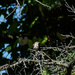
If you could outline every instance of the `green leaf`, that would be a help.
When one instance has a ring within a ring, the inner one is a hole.
[[[70,61],[72,61],[72,58],[70,57],[67,59]]]
[[[38,40],[40,42],[43,40],[39,37]]]
[[[6,47],[5,51],[10,51],[11,50],[11,46],[10,45]]]
[[[42,75],[47,75],[47,72],[45,68],[44,67]]]
[[[31,2],[31,0],[28,0],[28,4],[32,3]]]
[[[72,61],[72,58],[70,57],[72,54],[73,53],[69,53],[68,58],[69,61]]]
[[[46,36],[44,36],[43,41],[40,43],[43,45],[45,45],[46,41],[47,43],[48,37]]]
[[[57,36],[61,41],[65,42],[65,37],[62,36],[61,33],[57,32]]]
[[[48,73],[46,68],[43,68],[43,72],[42,75],[50,75],[50,73]]]
[[[46,75],[46,71],[44,70],[42,74],[42,75]]]
[[[38,17],[36,17],[32,23],[31,22],[30,28],[32,28],[37,20],[38,20]]]
[[[56,49],[55,47],[54,51],[58,51],[57,47]]]
[[[34,35],[33,40],[34,42],[38,40],[37,39]]]

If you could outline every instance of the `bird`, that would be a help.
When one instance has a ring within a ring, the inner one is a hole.
[[[36,41],[33,45],[33,50],[35,51],[39,49],[39,43],[41,42]]]

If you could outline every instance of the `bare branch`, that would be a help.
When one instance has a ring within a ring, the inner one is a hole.
[[[16,10],[16,9],[18,5],[20,9],[21,6],[18,0],[16,0],[17,4],[17,5],[10,14],[7,15],[4,19],[8,18],[12,13]],[[23,4],[24,6],[24,2],[23,0]],[[21,13],[21,10],[20,11]]]
[[[20,4],[18,0],[16,0],[17,4],[17,6],[18,4],[20,8]]]
[[[75,39],[75,37],[72,35],[64,35],[62,34],[60,35],[67,38],[71,38],[70,37],[74,39]]]
[[[43,6],[51,9],[51,7],[45,4],[44,4],[41,2],[37,0],[35,0],[35,1]]]
[[[68,67],[68,64],[60,62],[61,61],[57,61],[53,60],[52,62],[44,62],[44,64],[49,65],[57,65],[61,66]]]
[[[70,5],[66,2],[68,1],[64,0],[65,2],[65,6],[69,9],[66,9],[70,12],[71,12],[75,13],[75,9],[73,5],[72,6],[71,8]]]
[[[15,7],[11,13],[5,17],[5,19],[9,17],[16,9],[18,7]]]

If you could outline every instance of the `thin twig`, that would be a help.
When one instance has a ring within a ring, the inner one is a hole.
[[[57,65],[67,67],[68,67],[68,64],[60,62],[61,61],[57,61],[53,60],[52,62],[44,62],[45,65],[54,65],[52,64]]]
[[[35,1],[43,6],[51,9],[51,7],[45,4],[44,4],[41,2],[37,0],[35,0]]]
[[[18,0],[16,0],[17,4],[17,6],[18,4],[20,8],[20,4]]]
[[[18,7],[16,6],[11,13],[4,18],[5,19],[11,15],[16,9]],[[16,0],[17,4],[18,5],[19,5],[20,8],[20,4],[18,0]]]
[[[16,9],[18,7],[15,7],[11,13],[4,18],[5,19],[11,15]]]

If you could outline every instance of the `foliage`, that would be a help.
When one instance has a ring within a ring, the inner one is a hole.
[[[75,35],[75,30],[74,26],[75,22],[73,21],[72,23],[72,20],[73,16],[67,16],[72,13],[67,11],[64,0],[14,0],[4,0],[0,1],[0,33],[0,65],[1,65],[5,64],[9,62],[8,60],[10,60],[10,64],[14,61],[16,61],[18,57],[20,57],[24,58],[30,57],[30,52],[29,48],[31,49],[33,44],[35,41],[39,41],[40,42],[40,46],[52,46],[52,47],[56,46],[56,40],[58,40],[58,46],[60,46],[62,41],[63,46],[66,42],[67,46],[71,39],[73,38],[66,38],[63,36],[60,35],[63,34],[70,34],[70,32],[74,34],[72,35]],[[52,50],[47,51],[46,53],[50,55],[54,60],[56,55],[57,57],[60,53],[60,51],[58,51],[58,48],[55,48],[55,49],[51,51]],[[7,57],[11,52],[11,58],[7,59],[6,56],[4,57],[3,58],[4,52],[8,52],[8,53]],[[72,59],[69,55],[73,54],[74,53],[70,53],[68,56],[67,55],[69,61],[72,61]],[[75,2],[72,0],[72,2],[68,1],[70,4]],[[46,70],[44,70],[44,74],[43,75],[46,73]],[[22,38],[20,41],[19,39],[22,37]],[[73,40],[73,44],[75,44],[74,42]],[[23,38],[28,37],[25,39]],[[9,44],[8,45],[8,46],[5,45]],[[20,43],[21,41],[21,45]]]

